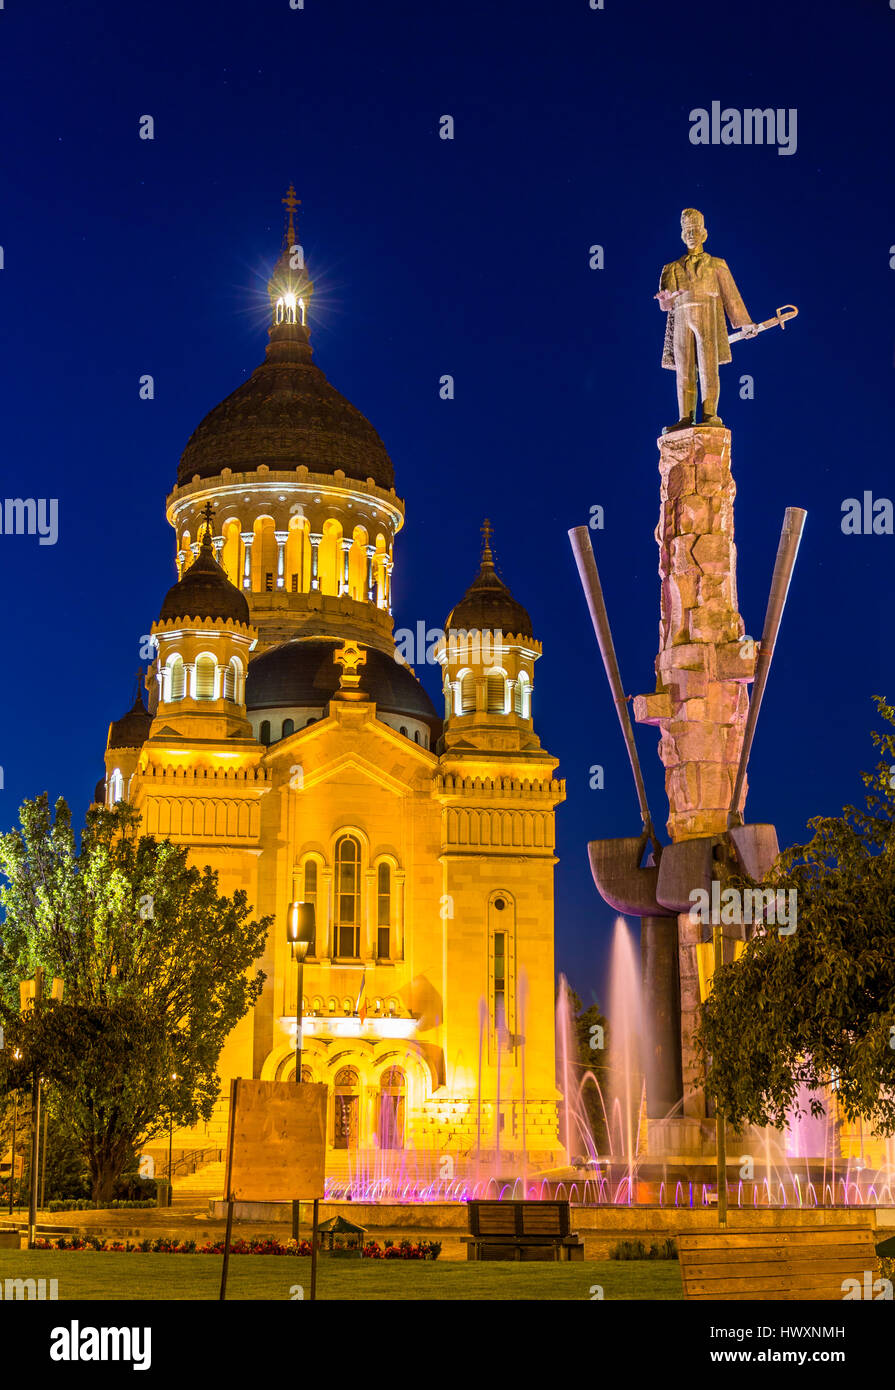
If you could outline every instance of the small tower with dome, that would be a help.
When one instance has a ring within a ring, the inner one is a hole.
[[[492,526],[486,518],[482,528],[483,541],[480,568],[476,578],[446,619],[444,640],[438,644],[436,656],[443,669],[443,689],[445,702],[443,748],[511,749],[540,748],[532,723],[533,668],[543,649],[533,637],[530,615],[515,599],[498,574],[491,545]]]
[[[207,504],[198,555],[166,594],[157,621],[150,630],[158,649],[152,672],[156,685],[155,716],[150,735],[166,731],[184,737],[233,739],[251,737],[251,726],[245,714],[245,690],[249,656],[257,636],[251,624],[249,605],[243,593],[230,582],[215,555],[212,533],[212,510]]]

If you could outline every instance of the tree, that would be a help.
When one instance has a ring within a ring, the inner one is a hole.
[[[788,935],[770,927],[760,929],[747,944],[739,960],[722,968],[703,1009],[697,1039],[707,1068],[707,1090],[734,1124],[783,1125],[789,1111],[799,1111],[796,1099],[800,1086],[834,1085],[839,1104],[847,1119],[869,1121],[881,1136],[895,1133],[895,760],[895,709],[877,696],[877,712],[891,728],[870,735],[881,756],[876,772],[861,774],[867,791],[865,812],[846,806],[841,817],[817,817],[808,822],[814,838],[781,854],[761,885],[797,893],[795,931]],[[740,889],[756,885],[732,874],[726,882]],[[811,1113],[823,1113],[820,1100],[811,1100]]]
[[[225,1038],[260,996],[264,975],[251,972],[263,950],[271,919],[252,920],[244,891],[219,896],[216,872],[189,867],[187,849],[138,834],[139,815],[128,805],[90,811],[79,846],[65,801],[58,801],[52,814],[45,794],[22,805],[19,828],[0,837],[0,869],[7,881],[0,894],[6,913],[0,941],[0,1023],[6,1028],[6,1047],[0,1054],[0,1089],[26,1085],[34,1071],[54,1085],[58,1114],[86,1158],[97,1203],[109,1201],[115,1180],[136,1151],[172,1117],[177,1126],[209,1118],[220,1089],[216,1066]],[[19,982],[41,968],[64,981],[64,997],[19,1013]],[[22,1062],[11,1063],[12,1048],[21,1050]]]

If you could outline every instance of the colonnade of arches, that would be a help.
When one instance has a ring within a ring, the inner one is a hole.
[[[446,718],[481,712],[500,714],[513,714],[526,719],[531,719],[532,682],[527,672],[522,671],[513,679],[503,668],[492,668],[481,674],[468,670],[459,672],[453,680],[446,676],[444,686]]]
[[[200,653],[193,661],[185,662],[181,653],[171,653],[158,673],[161,701],[167,703],[188,699],[198,701],[223,699],[241,706],[245,699],[245,673],[242,662],[235,656],[222,665],[213,653]]]
[[[239,518],[226,518],[221,527],[221,534],[213,538],[218,557],[229,579],[238,587],[254,593],[282,591],[301,594],[315,590],[334,596],[347,595],[355,600],[370,602],[381,608],[390,608],[391,595],[392,549],[382,531],[373,536],[363,524],[347,531],[335,517],[323,520],[321,530],[314,530],[307,516],[292,515],[285,530],[279,529],[272,515],[258,516],[248,531],[243,529]],[[191,555],[197,554],[206,523],[201,523],[194,538],[188,529],[181,532],[177,564],[182,575]]]

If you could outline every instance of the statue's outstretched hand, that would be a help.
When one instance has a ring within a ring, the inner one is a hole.
[[[674,300],[683,292],[680,290],[669,290],[661,290],[654,296],[659,302],[661,308],[665,313],[672,307]]]
[[[755,337],[759,331],[759,326],[753,323],[749,323],[742,326],[741,330],[744,337],[747,339]]]

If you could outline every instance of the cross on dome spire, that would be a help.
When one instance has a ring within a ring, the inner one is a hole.
[[[209,499],[199,515],[205,524],[202,536],[201,549],[214,555],[213,539],[213,518],[216,512]]]
[[[301,205],[301,200],[297,198],[294,186],[290,181],[286,196],[280,200],[287,210],[287,224],[284,234],[284,248],[291,248],[296,239],[295,222],[295,214],[297,207]]]
[[[302,205],[296,194],[294,184],[290,183],[287,194],[280,200],[285,209],[285,227],[280,253],[267,287],[273,311],[272,331],[283,329],[268,350],[268,360],[280,361],[306,359],[308,355],[307,308],[314,289],[305,266],[303,249],[299,243],[296,222],[296,209]],[[304,333],[295,334],[288,331],[294,327],[306,329]]]
[[[493,530],[489,519],[486,517],[481,527],[481,534],[483,539],[482,554],[481,558],[483,563],[493,563],[493,555],[490,544],[490,540]]]

